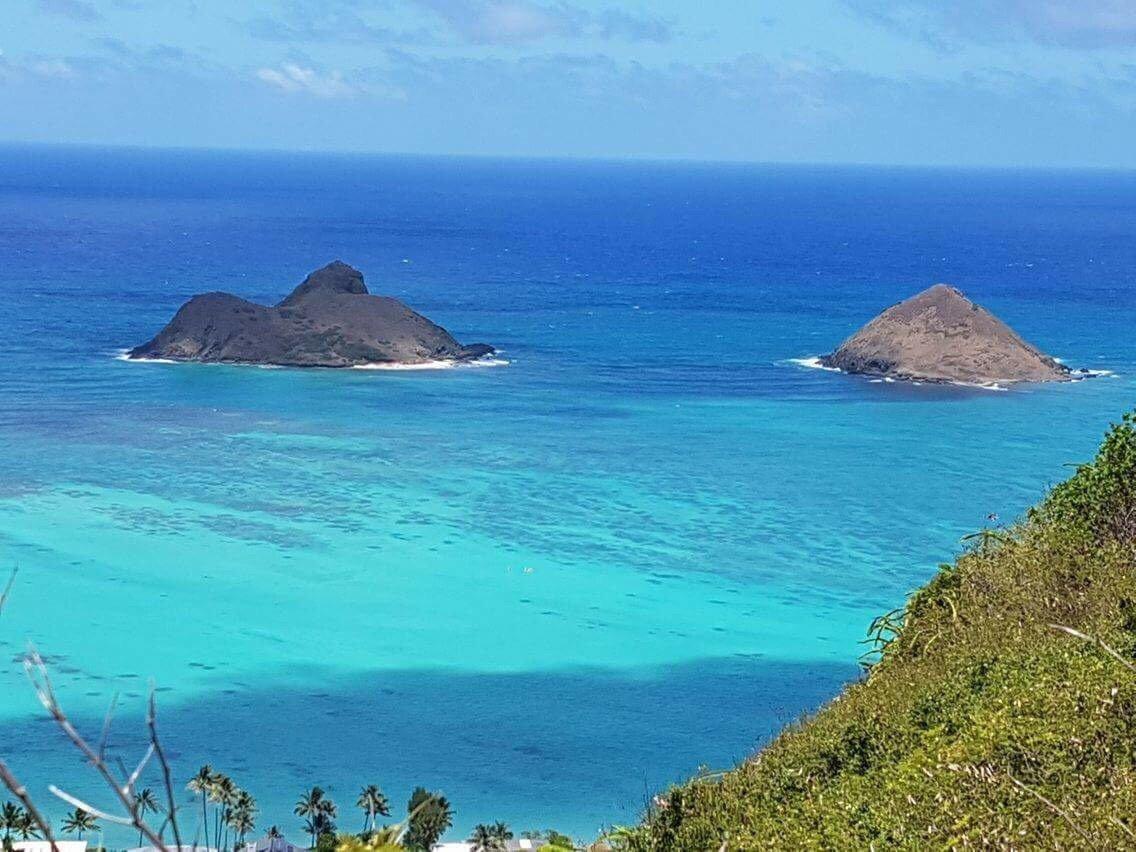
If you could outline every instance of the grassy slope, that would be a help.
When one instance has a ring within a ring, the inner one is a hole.
[[[947,565],[891,619],[877,625],[884,653],[870,673],[813,717],[792,728],[754,758],[716,782],[694,782],[665,794],[628,846],[636,850],[718,850],[725,839],[729,849],[915,849],[976,846],[1003,848],[1136,848],[1136,672],[1127,661],[1136,657],[1136,419],[1129,417],[1111,431],[1095,461],[1081,468],[1014,529],[982,536],[954,565]],[[1072,627],[1108,646],[1078,638],[1051,625]]]

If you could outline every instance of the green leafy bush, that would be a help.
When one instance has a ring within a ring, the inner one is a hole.
[[[1109,432],[1097,457],[1057,488],[1017,526],[972,536],[967,551],[911,597],[904,608],[874,623],[865,676],[811,718],[794,726],[746,763],[711,783],[702,780],[672,789],[659,798],[641,827],[623,840],[633,850],[757,849],[1136,848],[1136,666],[1130,661],[1136,646],[1136,419],[1131,414]]]

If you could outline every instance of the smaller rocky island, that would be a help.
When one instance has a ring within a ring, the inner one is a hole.
[[[992,386],[1021,383],[1070,381],[1081,376],[1026,342],[1002,321],[949,285],[936,285],[886,310],[846,340],[835,352],[820,359],[822,365],[851,373],[899,380]]]
[[[496,352],[487,344],[462,345],[448,332],[394,298],[369,294],[360,271],[338,260],[310,274],[285,300],[274,306],[261,305],[221,291],[195,296],[182,306],[170,322],[153,339],[129,351],[127,357],[133,359],[307,367],[411,366],[440,362],[451,363],[470,362]]]

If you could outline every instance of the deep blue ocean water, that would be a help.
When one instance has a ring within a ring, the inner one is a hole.
[[[992,512],[1011,520],[1091,453],[1109,423],[1135,402],[1136,176],[1130,173],[949,170],[481,160],[6,147],[0,153],[0,565],[20,567],[17,586],[0,622],[0,751],[43,799],[48,782],[90,793],[87,772],[40,712],[17,661],[30,640],[51,660],[62,703],[94,737],[113,693],[122,696],[112,744],[127,759],[137,757],[143,696],[153,681],[175,770],[184,779],[205,761],[232,774],[294,841],[302,838],[290,808],[304,786],[325,785],[354,829],[357,788],[374,781],[400,806],[418,783],[444,791],[458,812],[454,838],[482,820],[591,835],[603,824],[634,821],[649,793],[704,766],[727,767],[854,677],[867,623],[929,577]],[[500,346],[509,367],[423,372],[310,371],[125,363],[113,355],[150,337],[191,294],[218,289],[276,302],[313,269],[338,257],[362,269],[372,291],[398,296],[465,340]],[[955,284],[1068,364],[1115,371],[1115,378],[1007,391],[881,384],[802,367],[792,360],[826,352],[881,309],[939,280]]]

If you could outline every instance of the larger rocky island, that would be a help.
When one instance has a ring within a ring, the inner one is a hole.
[[[1070,381],[1080,375],[1026,342],[1002,321],[951,286],[938,284],[886,310],[846,340],[835,352],[820,359],[823,365],[852,373],[903,380],[982,385],[1000,385],[1029,382]]]
[[[378,365],[420,365],[435,362],[459,363],[473,361],[496,351],[487,344],[462,345],[448,332],[394,298],[369,294],[361,272],[338,260],[312,273],[281,302],[274,306],[261,305],[221,291],[192,297],[153,339],[129,351],[128,358],[307,367],[344,367]]]

